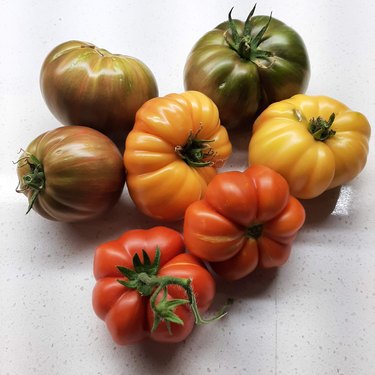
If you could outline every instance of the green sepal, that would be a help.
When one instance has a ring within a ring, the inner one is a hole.
[[[235,7],[232,7],[228,15],[229,25],[233,42],[236,46],[237,45],[240,43],[241,39],[240,35],[239,35],[232,18],[232,12],[234,8]]]
[[[152,331],[156,330],[161,321],[165,321],[169,334],[172,334],[171,327],[170,323],[174,323],[176,324],[183,325],[184,323],[182,319],[178,315],[173,312],[178,306],[191,303],[186,299],[177,299],[167,300],[167,288],[163,288],[163,296],[157,305],[155,305],[153,309],[154,313],[154,321]]]
[[[151,295],[155,288],[158,284],[156,280],[156,276],[159,269],[160,263],[160,249],[158,246],[156,249],[154,261],[152,263],[149,256],[146,251],[142,248],[143,264],[137,252],[133,257],[133,264],[134,270],[132,269],[121,266],[117,266],[117,268],[123,276],[124,275],[129,281],[119,280],[117,281],[122,285],[132,289],[136,289],[142,296],[147,296]]]
[[[30,190],[28,209],[27,208],[26,214],[28,214],[32,208],[39,194],[45,187],[45,176],[42,163],[32,154],[28,152],[25,152],[25,156],[21,157],[17,162],[20,167],[20,161],[24,161],[28,166],[29,164],[30,172],[22,177],[21,190],[17,187],[16,192],[24,192]]]
[[[137,289],[138,284],[137,280],[129,280],[131,281],[122,280],[118,279],[117,281],[122,285],[130,289]]]
[[[256,7],[257,4],[255,4],[247,17],[244,24],[243,34],[246,35],[250,35],[251,31],[251,19],[254,14]]]
[[[201,129],[200,128],[194,136],[191,132],[184,146],[176,146],[175,151],[180,158],[186,162],[189,166],[197,168],[211,166],[214,164],[211,160],[206,159],[212,158],[215,154],[214,150],[210,147],[209,143],[214,142],[214,140],[197,139],[198,134]]]
[[[324,141],[333,136],[336,134],[336,131],[331,129],[331,127],[335,119],[335,113],[332,113],[327,121],[320,117],[320,116],[316,118],[312,118],[309,123],[309,127],[308,129],[310,133],[311,133],[315,140],[320,141]]]
[[[137,272],[136,272],[133,270],[132,269],[121,266],[117,266],[117,268],[121,273],[122,274],[130,280],[134,280],[137,279]]]
[[[252,40],[253,46],[258,47],[266,31],[267,30],[272,19],[272,11],[271,13],[266,24]]]
[[[272,11],[269,17],[267,22],[257,34],[258,35],[252,36],[251,33],[252,29],[251,20],[256,8],[256,3],[247,17],[243,28],[242,35],[239,34],[236,27],[231,15],[233,10],[233,6],[230,11],[228,17],[228,22],[229,28],[225,31],[224,36],[225,39],[230,48],[234,50],[244,59],[251,61],[261,58],[265,59],[273,56],[273,53],[265,50],[258,49],[264,35],[267,30],[272,19]],[[230,39],[228,34],[232,37]]]

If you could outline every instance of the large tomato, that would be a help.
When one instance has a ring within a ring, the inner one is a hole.
[[[208,186],[205,198],[190,205],[186,211],[184,223],[184,237],[187,249],[193,254],[202,259],[208,261],[215,272],[224,278],[230,280],[236,280],[242,278],[250,273],[258,266],[267,268],[280,266],[286,262],[290,254],[292,243],[298,231],[304,223],[305,213],[304,209],[297,199],[290,195],[287,182],[281,175],[264,166],[253,166],[242,172],[235,171],[225,172],[217,175]]]
[[[24,193],[29,199],[29,211],[31,208],[47,219],[68,222],[91,219],[101,214],[113,206],[119,198],[122,192],[125,180],[125,173],[120,152],[114,143],[106,136],[91,128],[79,126],[65,126],[42,134],[32,141],[24,151],[18,162],[17,171],[19,179],[19,186],[18,191]]]
[[[40,80],[41,90],[46,103],[53,114],[63,125],[80,125],[92,127],[116,139],[121,138],[122,142],[125,135],[132,127],[136,111],[147,100],[158,95],[157,85],[153,74],[144,63],[133,57],[110,53],[106,50],[89,43],[74,40],[63,43],[54,48],[47,56],[41,69]]]
[[[231,146],[226,129],[220,123],[219,114],[216,106],[207,96],[198,92],[191,91],[180,94],[172,94],[162,97],[152,99],[144,104],[137,113],[134,127],[127,137],[124,157],[124,161],[127,172],[127,184],[130,195],[138,208],[144,213],[154,218],[170,220],[177,220],[183,217],[186,207],[192,202],[201,198],[204,194],[208,183],[216,173],[216,168],[222,166],[231,153]]]
[[[301,38],[295,31],[279,20],[266,16],[253,16],[255,5],[246,21],[232,20],[230,11],[228,21],[222,23],[204,35],[195,45],[189,55],[186,63],[184,72],[185,88],[189,90],[197,90],[209,96],[218,106],[222,123],[227,127],[245,126],[249,127],[257,114],[268,105],[273,102],[288,98],[295,94],[304,92],[307,86],[310,74],[309,60],[305,46]]]
[[[249,163],[266,165],[278,172],[288,181],[292,194],[299,198],[314,198],[327,190],[346,183],[359,174],[366,164],[368,149],[368,143],[371,131],[369,123],[365,116],[358,112],[352,111],[344,104],[334,99],[324,96],[297,95],[289,99],[270,105],[257,119],[253,127],[253,133],[249,146]]]
[[[122,345],[135,343],[148,338],[162,342],[178,342],[184,340],[191,332],[195,323],[203,323],[208,322],[200,317],[200,312],[206,311],[210,306],[215,294],[215,283],[211,275],[193,255],[184,253],[184,244],[181,234],[171,229],[164,227],[156,227],[146,230],[137,229],[125,232],[120,238],[100,245],[96,251],[94,261],[94,275],[97,281],[93,291],[93,308],[98,317],[104,320],[113,339],[117,343]]]

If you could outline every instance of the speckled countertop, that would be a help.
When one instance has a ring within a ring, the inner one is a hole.
[[[55,45],[70,39],[86,40],[112,51],[138,57],[149,65],[157,78],[160,94],[183,91],[182,72],[186,57],[194,42],[204,33],[226,18],[228,10],[233,6],[235,16],[246,15],[252,5],[247,1],[143,1],[42,1],[0,0],[0,7],[0,130],[1,134],[0,217],[0,375],[151,374],[184,374],[375,375],[375,141],[371,137],[368,164],[358,178],[341,188],[326,193],[318,199],[304,202],[308,218],[295,243],[288,263],[277,271],[257,271],[243,281],[229,284],[218,281],[218,302],[229,296],[236,298],[230,314],[220,322],[197,328],[185,342],[177,345],[162,345],[149,342],[128,347],[114,345],[103,323],[94,314],[91,305],[93,251],[99,243],[115,238],[126,229],[152,226],[156,223],[136,212],[125,191],[118,205],[101,219],[94,222],[68,225],[46,221],[32,212],[25,217],[25,198],[15,193],[17,181],[14,164],[19,150],[42,132],[59,126],[44,104],[39,87],[39,72],[44,57]],[[371,1],[265,1],[258,3],[258,14],[272,14],[297,30],[306,43],[310,56],[312,72],[308,93],[332,96],[366,115],[371,123],[375,124],[375,63],[374,34],[375,4]],[[238,137],[233,140],[238,150],[227,165],[227,169],[243,169],[246,164],[246,139]]]

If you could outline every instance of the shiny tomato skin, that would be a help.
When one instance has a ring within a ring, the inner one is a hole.
[[[90,43],[74,40],[63,43],[55,47],[47,56],[42,66],[40,76],[40,85],[43,97],[52,114],[64,125],[80,125],[95,128],[114,139],[123,141],[133,125],[136,111],[146,101],[158,95],[158,89],[154,76],[148,67],[141,61],[133,57],[111,53]]]
[[[23,192],[30,201],[33,191],[25,185],[24,178],[32,171],[28,161],[31,154],[40,161],[43,169],[45,184],[44,188],[39,192],[32,206],[33,210],[47,219],[65,222],[71,222],[94,219],[113,207],[121,195],[125,181],[125,173],[120,152],[114,143],[107,137],[101,133],[91,128],[79,126],[66,126],[45,132],[33,140],[24,151],[19,160],[17,167],[17,172],[19,180],[19,191]]]
[[[209,96],[218,107],[223,125],[229,129],[239,127],[247,128],[251,126],[258,114],[271,103],[287,98],[298,93],[302,93],[306,90],[310,76],[310,64],[306,47],[300,35],[290,27],[273,16],[256,50],[268,51],[269,56],[263,57],[245,57],[237,50],[231,47],[226,40],[231,39],[232,32],[228,21],[223,22],[205,34],[197,41],[188,55],[184,69],[184,82],[186,90],[197,90]],[[269,16],[253,16],[250,20],[250,27],[251,31],[249,37],[254,38],[269,21]],[[233,20],[235,28],[241,37],[245,26],[241,20]]]
[[[263,111],[254,123],[248,149],[249,151],[248,157],[249,165],[256,164],[266,165],[282,175],[287,181],[294,196],[301,199],[309,199],[317,197],[327,190],[334,188],[349,182],[359,174],[365,167],[369,150],[369,141],[371,133],[371,127],[366,117],[359,112],[353,111],[344,104],[333,98],[325,96],[313,96],[300,94],[272,104]],[[324,140],[316,139],[311,130],[311,123],[319,118],[327,122],[333,113],[335,117],[330,128],[333,133]]]
[[[127,171],[127,187],[132,200],[140,211],[151,217],[162,220],[175,221],[183,218],[186,207],[192,202],[199,199],[204,195],[207,185],[216,174],[218,168],[222,166],[231,154],[232,148],[226,129],[221,125],[218,110],[214,103],[206,96],[198,92],[191,91],[178,94],[170,94],[166,96],[152,99],[145,103],[137,112],[134,127],[127,137],[124,155],[124,164]],[[181,155],[178,151],[187,145],[190,137],[197,141],[210,140],[207,144],[211,153],[201,161],[209,164],[202,166],[191,165]]]
[[[216,176],[208,186],[205,198],[190,205],[186,211],[184,223],[184,237],[187,248],[192,254],[208,262],[214,271],[225,279],[232,280],[241,279],[253,271],[257,266],[267,268],[280,266],[286,262],[289,256],[292,243],[305,220],[305,211],[299,201],[289,194],[288,184],[281,175],[266,167],[258,165],[254,165],[243,172],[232,171],[222,173]]]
[[[160,247],[160,267],[156,276],[170,276],[181,278],[190,279],[199,311],[204,312],[209,308],[215,293],[215,282],[211,275],[194,255],[184,253],[185,246],[181,234],[167,227],[158,226],[147,230],[139,229],[127,231],[116,240],[107,242],[99,246],[96,250],[94,260],[94,274],[96,281],[92,296],[92,302],[95,313],[100,319],[104,320],[114,341],[121,345],[133,344],[148,338],[155,341],[171,343],[183,341],[191,333],[195,322],[193,313],[187,305],[178,306],[173,312],[184,321],[183,325],[171,323],[172,336],[168,331],[166,323],[162,321],[155,331],[151,331],[154,321],[154,314],[151,308],[148,296],[141,296],[137,290],[130,289],[120,284],[117,280],[125,278],[118,270],[117,266],[132,268],[132,259],[136,253],[142,260],[142,249],[146,251],[152,262],[155,257],[156,247]],[[168,299],[187,298],[186,294],[180,286],[170,285],[168,289]],[[155,301],[160,301],[160,293]]]

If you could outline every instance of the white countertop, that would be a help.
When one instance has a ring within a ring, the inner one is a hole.
[[[69,224],[50,222],[32,212],[25,217],[26,199],[15,192],[17,178],[13,161],[17,160],[19,150],[41,133],[60,126],[46,107],[39,90],[39,73],[42,62],[49,51],[61,42],[73,39],[88,41],[114,52],[137,57],[146,63],[154,73],[158,82],[160,95],[183,91],[182,71],[188,53],[199,37],[225,19],[230,8],[234,6],[233,17],[244,19],[253,4],[246,1],[146,1],[0,0],[0,110],[1,158],[0,193],[1,205],[0,228],[2,246],[0,252],[0,375],[151,374],[200,374],[375,375],[375,143],[372,135],[368,162],[363,172],[351,183],[306,203],[307,221],[294,244],[289,262],[277,271],[257,271],[244,280],[232,284],[218,282],[218,300],[232,296],[236,300],[226,318],[214,324],[198,327],[185,342],[175,345],[162,345],[149,342],[127,347],[116,346],[112,341],[103,322],[96,317],[91,306],[91,292],[95,282],[92,273],[93,254],[96,246],[134,227],[148,227],[158,224],[136,212],[125,191],[118,205],[102,218],[91,223]],[[258,3],[257,14],[270,14],[293,27],[303,38],[309,52],[312,74],[307,94],[328,94],[365,115],[375,125],[375,62],[374,33],[375,6],[372,1],[264,1]],[[241,149],[228,163],[228,169],[243,169],[246,165],[246,149]]]

